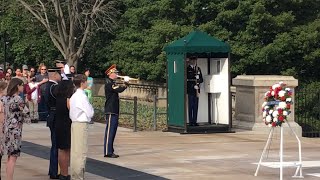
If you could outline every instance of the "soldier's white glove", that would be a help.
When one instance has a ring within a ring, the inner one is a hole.
[[[198,90],[200,88],[198,87],[200,86],[196,85],[195,84],[194,89]]]
[[[125,76],[124,79],[125,82],[129,82],[130,78],[129,76]]]
[[[199,75],[197,75],[194,77],[198,80],[199,79]]]

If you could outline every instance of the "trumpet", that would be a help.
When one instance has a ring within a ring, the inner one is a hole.
[[[122,79],[122,80],[126,82],[131,81],[139,81],[139,78],[132,78],[128,76],[125,76],[117,75],[117,77]]]

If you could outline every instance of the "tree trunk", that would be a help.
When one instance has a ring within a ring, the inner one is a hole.
[[[69,56],[68,54],[66,58],[67,62],[67,63],[69,66],[74,65],[75,67],[75,64],[78,64],[78,60],[79,58],[76,53],[70,53]]]

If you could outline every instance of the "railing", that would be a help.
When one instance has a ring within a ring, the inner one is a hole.
[[[135,95],[133,98],[121,97],[120,96],[120,100],[125,101],[133,101],[133,109],[130,108],[125,110],[122,108],[120,108],[120,116],[122,115],[126,115],[133,116],[133,125],[132,123],[133,131],[135,132],[137,131],[138,111],[138,99]],[[153,127],[152,129],[156,131],[157,129],[157,116],[167,114],[167,112],[162,112],[164,111],[158,112],[158,108],[157,104],[159,100],[164,100],[167,98],[160,98],[156,96],[154,96],[153,99],[153,112],[152,117],[153,123]],[[104,112],[103,107],[104,109],[104,105],[105,97],[101,96],[95,96],[94,101],[94,107],[96,111],[102,113]],[[140,101],[143,102],[145,101]]]
[[[167,112],[158,112],[157,109],[157,102],[160,100],[166,100],[166,98],[159,98],[158,96],[154,96],[153,103],[154,103],[153,105],[154,109],[153,118],[153,130],[156,131],[157,129],[157,116],[160,115],[166,114],[167,116]],[[166,109],[167,111],[167,108]]]
[[[300,89],[297,88],[296,92],[295,101],[295,120],[302,128],[302,136],[305,137],[320,137],[320,103],[319,105],[320,99],[320,91],[317,89],[312,90]]]
[[[137,130],[137,98],[136,96],[133,98],[129,98],[121,97],[120,99],[122,100],[133,101],[133,113],[129,112],[122,112],[121,110],[121,114],[132,115],[133,117],[133,131],[136,132]]]

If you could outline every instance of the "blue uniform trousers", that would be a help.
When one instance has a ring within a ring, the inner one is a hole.
[[[110,155],[114,153],[114,150],[113,145],[117,130],[118,124],[118,122],[119,116],[115,114],[107,114],[106,117],[106,126],[104,140],[104,155]]]
[[[50,157],[49,172],[48,174],[52,176],[57,176],[58,174],[58,150],[56,142],[56,133],[54,123],[50,122],[52,119],[50,118],[54,118],[55,114],[56,113],[50,112],[48,117],[48,121],[47,124],[50,129],[51,135],[51,141],[52,145],[50,151]]]
[[[193,124],[197,123],[197,119],[198,109],[199,98],[196,96],[192,95],[188,95],[188,110],[189,120],[189,124]]]

